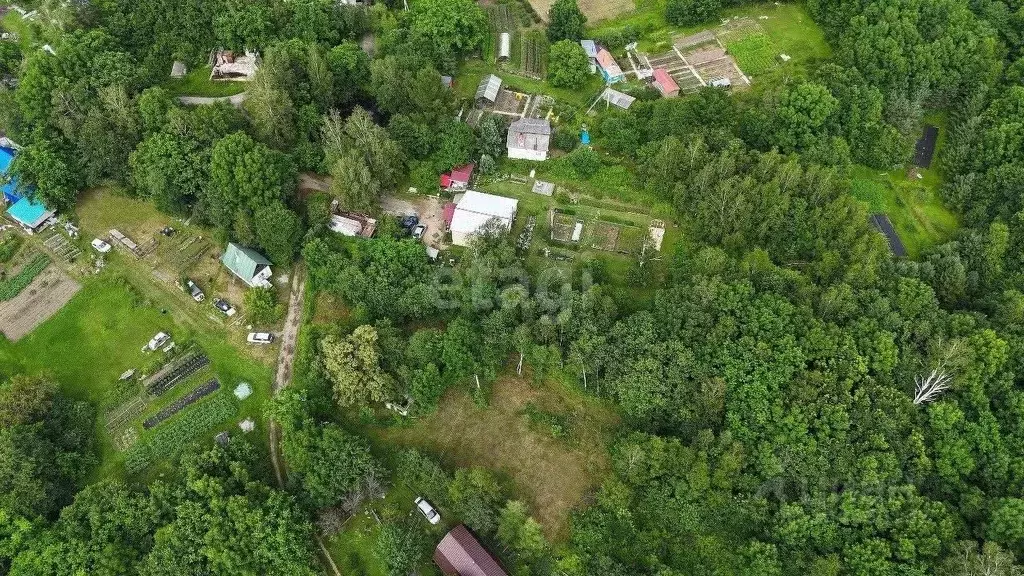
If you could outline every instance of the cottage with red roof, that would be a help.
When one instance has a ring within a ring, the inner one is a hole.
[[[475,166],[471,163],[457,167],[446,173],[441,175],[440,180],[440,185],[442,189],[453,191],[463,191],[467,189],[471,180]]]
[[[604,48],[600,48],[597,54],[597,62],[601,70],[602,75],[608,84],[612,84],[617,82],[624,81],[625,77],[621,69],[610,53]]]
[[[654,70],[653,74],[654,84],[655,88],[666,98],[673,98],[678,96],[680,89],[678,85],[665,69],[659,68]]]
[[[434,561],[446,576],[509,576],[505,571],[464,525],[459,525],[448,533],[437,546],[434,555]]]

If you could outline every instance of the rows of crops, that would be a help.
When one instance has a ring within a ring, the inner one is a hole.
[[[220,394],[198,404],[162,425],[153,429],[132,446],[125,454],[125,470],[132,475],[140,472],[157,460],[173,458],[197,438],[207,433],[214,427],[235,415],[238,409],[231,395],[227,394]]]
[[[0,283],[0,301],[8,300],[12,299],[19,294],[50,264],[50,258],[43,254],[39,254],[27,264],[22,269],[19,273]]]
[[[546,71],[549,45],[547,38],[543,30],[531,30],[521,36],[521,70],[523,74],[540,79],[546,75]]]
[[[156,414],[146,419],[143,423],[144,429],[150,429],[179,412],[191,404],[216,391],[220,388],[220,382],[215,378],[193,390],[185,396],[176,400],[171,404],[165,407]]]
[[[147,392],[153,396],[159,396],[177,384],[209,364],[209,360],[207,356],[203,354],[192,354],[180,361],[171,368],[166,369],[153,378],[147,385]]]
[[[23,243],[23,237],[17,234],[9,234],[9,235],[0,240],[0,263],[5,263],[10,261]]]

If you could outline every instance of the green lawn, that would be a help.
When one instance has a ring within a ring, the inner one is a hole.
[[[263,404],[269,396],[271,375],[270,368],[242,354],[224,341],[222,334],[215,330],[194,330],[176,322],[173,314],[145,287],[134,284],[123,274],[109,269],[98,277],[86,279],[82,290],[57,314],[16,344],[0,338],[0,363],[31,373],[46,373],[52,375],[70,396],[91,402],[97,409],[96,433],[99,440],[101,465],[93,477],[98,478],[119,474],[120,456],[106,432],[104,414],[110,406],[108,391],[121,373],[129,369],[148,370],[160,362],[151,354],[145,354],[140,350],[156,332],[167,331],[181,344],[192,340],[212,359],[209,375],[217,375],[224,387],[219,393],[229,393],[241,379],[253,384],[254,394],[240,405],[238,416],[218,427],[224,430],[248,415],[260,420]],[[134,424],[141,431],[140,420],[202,382],[190,381],[175,387],[166,397],[154,402]]]
[[[729,50],[734,53],[748,75],[759,75],[771,63],[773,69],[778,63],[779,54],[784,53],[792,57],[788,67],[807,67],[826,59],[832,54],[821,28],[815,24],[802,4],[794,3],[765,3],[722,10],[721,19],[749,18],[763,30],[755,41],[737,37],[723,40]],[[637,0],[638,8],[633,13],[603,22],[587,31],[588,35],[595,36],[631,28],[639,33],[638,49],[642,52],[657,53],[671,49],[673,36],[685,35],[708,29],[721,30],[719,21],[690,27],[677,27],[669,25],[665,19],[665,0]]]
[[[928,179],[910,181],[901,171],[885,173],[859,166],[852,170],[851,190],[853,195],[867,206],[871,213],[884,213],[889,217],[907,250],[909,258],[917,258],[923,249],[949,240],[959,228],[959,221],[955,214],[943,206],[935,185],[929,185]]]
[[[247,83],[232,81],[210,81],[211,68],[206,66],[190,70],[183,79],[169,78],[163,86],[176,96],[223,97],[239,94],[246,90]]]

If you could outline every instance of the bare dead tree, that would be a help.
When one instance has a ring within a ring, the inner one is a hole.
[[[957,341],[949,347],[936,367],[927,376],[919,375],[915,377],[915,388],[914,405],[920,405],[930,403],[939,398],[951,385],[953,377],[947,370],[947,363],[959,353],[961,342]]]

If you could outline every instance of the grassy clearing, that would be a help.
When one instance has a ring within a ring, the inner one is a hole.
[[[931,113],[925,116],[923,123],[937,126],[939,131],[934,160],[930,169],[920,170],[922,178],[909,178],[907,169],[882,173],[866,167],[858,166],[851,171],[851,193],[873,213],[879,212],[887,214],[901,238],[910,258],[917,258],[924,249],[947,241],[955,235],[960,225],[958,216],[943,205],[939,191],[943,178],[941,155],[948,131],[948,120],[943,113]]]
[[[233,81],[210,81],[211,67],[205,66],[189,71],[184,78],[169,78],[163,86],[176,96],[218,97],[232,96],[246,91],[246,83]]]
[[[599,75],[589,76],[587,82],[582,88],[573,90],[553,87],[545,81],[529,78],[501,70],[495,70],[493,65],[478,59],[474,59],[464,62],[456,79],[456,92],[460,98],[470,100],[474,98],[476,90],[481,80],[488,74],[495,74],[502,78],[505,87],[522,92],[533,94],[547,94],[558,100],[584,109],[589,106],[601,91],[603,83]]]
[[[153,364],[153,356],[142,352],[141,348],[156,332],[166,331],[180,342],[195,341],[211,359],[212,371],[221,381],[228,393],[241,379],[253,384],[254,394],[240,405],[237,416],[222,425],[220,430],[247,416],[260,419],[263,403],[270,397],[270,367],[242,354],[224,342],[222,336],[215,331],[192,330],[176,322],[172,314],[163,312],[160,305],[123,275],[109,271],[96,278],[88,279],[82,291],[56,315],[16,344],[0,339],[0,363],[30,373],[46,373],[52,375],[70,396],[91,402],[99,409],[96,430],[100,448],[101,465],[93,477],[98,478],[119,474],[120,456],[106,432],[103,411],[111,406],[108,392],[123,371],[133,368],[140,369]],[[172,394],[152,406],[164,405],[194,387],[191,381],[177,386]],[[133,424],[141,430],[141,417]]]
[[[800,70],[813,67],[816,63],[826,59],[832,54],[821,28],[815,24],[803,5],[794,3],[764,3],[722,10],[721,19],[751,19],[764,35],[764,39],[755,41],[761,44],[756,57],[763,63],[769,55],[767,51],[769,46],[773,48],[770,55],[773,64],[781,52],[793,57],[786,67]],[[665,19],[665,0],[637,0],[637,9],[612,21],[602,22],[588,30],[589,35],[599,37],[606,34],[627,30],[635,31],[639,35],[638,48],[641,52],[657,53],[671,50],[673,36],[690,34],[712,28],[717,32],[724,32],[729,26],[702,25],[689,27],[677,27],[669,25]],[[748,60],[748,64],[757,69],[758,64],[750,59],[752,46],[746,46],[741,43],[738,49]],[[731,39],[727,33],[725,42],[730,51],[734,50],[733,42],[742,42],[742,34]],[[743,68],[749,75],[756,73]]]
[[[478,407],[466,391],[449,390],[436,413],[401,428],[374,428],[367,431],[376,441],[390,446],[415,447],[440,458],[446,464],[459,467],[482,466],[507,475],[516,497],[530,504],[532,513],[543,526],[549,537],[559,541],[568,536],[568,516],[606,474],[609,464],[606,448],[608,437],[618,422],[614,411],[596,400],[568,387],[553,383],[535,387],[523,379],[507,376],[495,383],[488,408]],[[528,404],[551,414],[565,415],[571,423],[567,438],[557,438],[549,432],[534,426],[527,413]]]
[[[950,240],[959,227],[958,217],[943,206],[936,187],[927,184],[927,180],[908,180],[903,173],[881,173],[865,167],[855,167],[852,172],[851,191],[856,198],[865,204],[870,212],[887,214],[905,246],[909,257],[916,259],[925,248]]]

